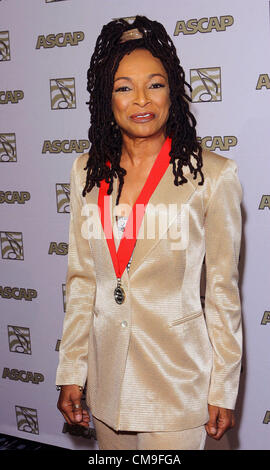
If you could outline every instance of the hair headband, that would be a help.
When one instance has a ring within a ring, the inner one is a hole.
[[[133,29],[129,30],[128,30],[123,33],[120,39],[120,43],[123,43],[127,41],[132,40],[143,38],[143,34],[136,28]],[[145,33],[148,31],[144,30]]]

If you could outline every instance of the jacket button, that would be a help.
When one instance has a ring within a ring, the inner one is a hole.
[[[129,324],[125,321],[122,321],[121,324],[122,327],[125,327]]]

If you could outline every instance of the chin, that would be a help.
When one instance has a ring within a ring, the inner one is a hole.
[[[122,131],[127,134],[131,137],[136,138],[145,138],[149,137],[149,138],[155,135],[161,135],[164,130],[163,128],[159,129],[148,128],[144,127],[146,128],[136,129],[137,130],[132,129],[131,131],[124,131],[126,130]]]

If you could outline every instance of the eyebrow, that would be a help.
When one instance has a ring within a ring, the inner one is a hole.
[[[150,79],[156,76],[159,76],[165,79],[166,81],[166,77],[163,75],[158,73],[154,73],[149,75],[148,76],[149,80]],[[119,80],[123,79],[131,81],[133,80],[129,77],[122,76],[124,77],[118,77],[118,78],[114,80],[114,83]]]

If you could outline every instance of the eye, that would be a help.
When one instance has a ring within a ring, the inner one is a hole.
[[[130,90],[131,89],[127,86],[122,86],[120,87],[115,89],[114,91],[117,92],[125,92]]]
[[[161,83],[154,83],[150,85],[150,88],[155,88],[153,89],[165,87],[165,85]]]

